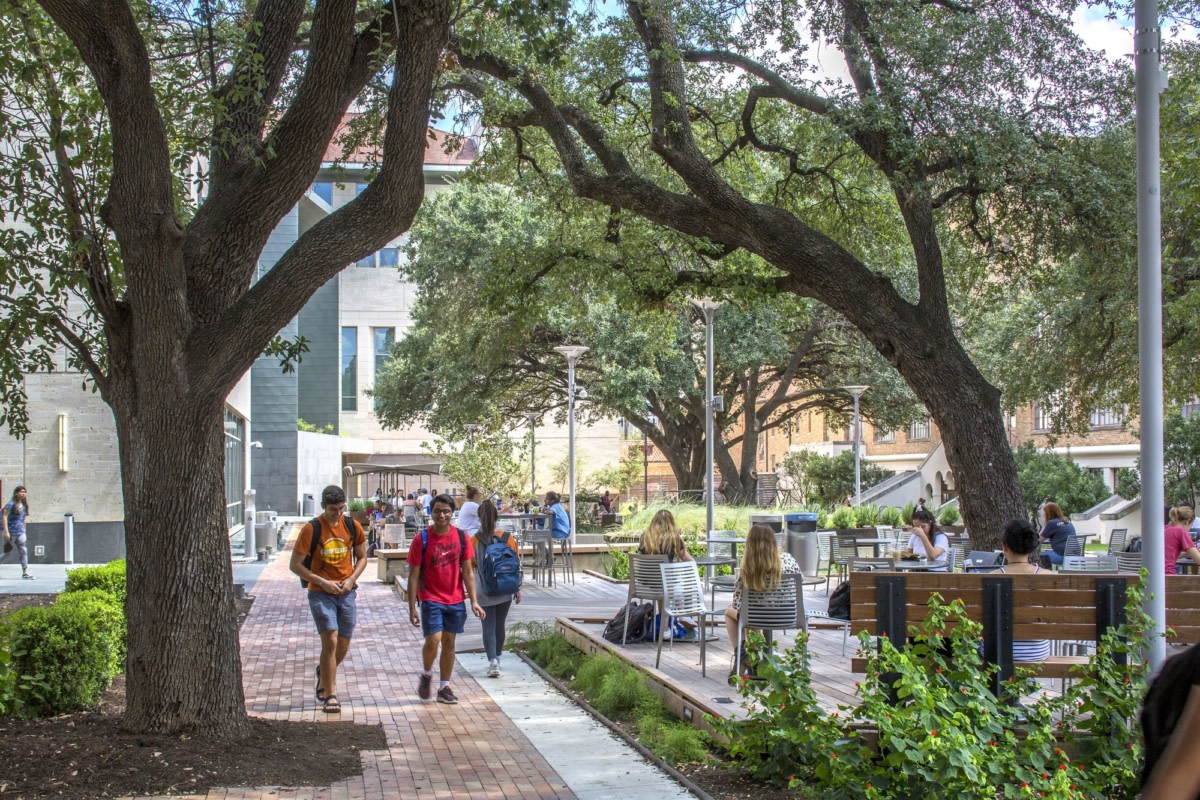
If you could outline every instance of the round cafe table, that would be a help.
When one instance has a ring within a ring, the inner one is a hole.
[[[943,560],[936,560],[932,561],[923,559],[915,561],[908,561],[897,559],[894,566],[894,571],[928,571],[942,569],[947,566],[947,561]]]

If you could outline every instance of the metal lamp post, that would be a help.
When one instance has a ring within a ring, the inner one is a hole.
[[[468,443],[472,448],[474,444],[474,434],[481,428],[481,424],[477,423],[466,423],[464,426],[468,434]]]
[[[861,395],[871,387],[865,385],[851,385],[842,388],[853,396],[853,405],[854,445],[855,467],[855,473],[856,505],[861,505],[861,488],[860,467],[861,433],[860,408],[859,404]]]
[[[539,415],[533,413],[529,413],[524,416],[528,421],[530,426],[531,450],[531,497],[535,498],[537,494],[536,487],[536,451],[535,426]]]
[[[722,305],[721,301],[711,298],[694,298],[690,300],[704,315],[706,334],[705,423],[706,449],[706,508],[707,530],[710,534],[714,527],[714,501],[715,497],[714,462],[714,409],[714,386],[713,323],[716,310]]]
[[[573,546],[576,538],[575,453],[575,403],[576,397],[575,374],[575,363],[589,348],[584,346],[574,345],[563,345],[553,349],[566,358],[568,363],[568,439],[569,481],[568,485],[570,524],[570,540]]]
[[[648,438],[645,432],[643,432],[643,441],[642,448],[644,459],[643,467],[644,477],[644,499],[643,506],[648,508],[648,458],[649,454],[654,447],[648,443]],[[657,418],[653,415],[648,415],[647,422],[651,425],[657,425]]]

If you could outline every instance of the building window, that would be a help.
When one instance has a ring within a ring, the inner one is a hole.
[[[916,421],[910,424],[907,437],[909,441],[925,441],[931,439],[931,422],[928,417],[922,420]]]
[[[378,384],[379,378],[391,356],[391,351],[395,341],[395,328],[372,328],[374,347],[374,367],[375,383]],[[378,396],[375,400],[376,408],[378,403]]]
[[[1049,410],[1041,404],[1034,404],[1033,408],[1032,425],[1033,432],[1044,432],[1050,430],[1051,424],[1051,420]]]
[[[227,528],[231,529],[244,523],[245,469],[245,420],[226,408],[224,412],[225,456],[225,494],[227,513]]]
[[[333,189],[334,185],[332,181],[317,181],[312,186],[312,192],[329,206],[333,205]]]
[[[1184,419],[1188,419],[1194,415],[1200,413],[1200,397],[1193,397],[1181,406],[1181,413]]]
[[[874,431],[874,441],[877,443],[894,443],[896,439],[894,431],[883,429],[876,427]]]
[[[341,359],[341,392],[342,398],[341,407],[343,411],[357,411],[357,327],[342,327]]]
[[[1123,409],[1096,409],[1089,416],[1089,429],[1094,429],[1117,428],[1121,427],[1124,414]]]
[[[355,266],[359,268],[394,268],[398,266],[399,262],[399,248],[384,248],[376,252],[364,257],[355,263]]]

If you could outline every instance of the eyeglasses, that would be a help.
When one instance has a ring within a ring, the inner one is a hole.
[[[449,509],[434,509],[431,511],[431,515],[453,515],[453,510]]]

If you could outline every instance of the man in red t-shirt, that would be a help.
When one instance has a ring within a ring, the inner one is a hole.
[[[421,699],[431,698],[432,667],[440,645],[441,651],[439,661],[440,685],[437,695],[438,702],[455,705],[458,701],[450,687],[450,679],[455,660],[455,636],[464,630],[465,621],[464,594],[470,601],[473,613],[482,620],[485,613],[477,602],[473,571],[469,564],[474,556],[470,538],[450,523],[455,507],[454,501],[449,495],[439,494],[430,503],[433,524],[423,533],[413,537],[408,556],[410,570],[408,594],[411,624],[420,625],[425,638],[422,650],[423,670],[419,680],[418,694]],[[418,598],[421,602],[419,615],[416,605]]]
[[[320,661],[316,671],[316,696],[326,713],[338,713],[341,709],[336,693],[336,674],[347,653],[356,624],[356,593],[357,581],[367,565],[366,538],[358,522],[350,518],[351,530],[347,526],[345,493],[341,487],[331,484],[322,491],[321,499],[323,512],[316,520],[320,526],[318,545],[313,551],[314,523],[310,522],[303,527],[293,549],[289,568],[308,584],[308,601],[321,641]],[[311,552],[313,561],[307,566],[303,563]]]

